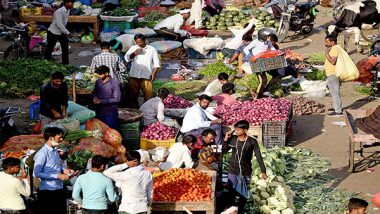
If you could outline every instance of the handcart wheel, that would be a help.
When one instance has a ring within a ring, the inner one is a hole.
[[[354,165],[354,146],[352,141],[350,137],[349,140],[349,149],[348,153],[349,159],[348,172],[351,173],[355,172]]]

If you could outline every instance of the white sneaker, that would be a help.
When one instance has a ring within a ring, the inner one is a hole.
[[[264,92],[263,95],[269,97],[274,97],[274,95],[269,92]]]

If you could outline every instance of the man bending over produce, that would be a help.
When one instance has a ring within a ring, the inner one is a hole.
[[[221,72],[220,74],[219,72],[217,79],[213,80],[206,88],[204,92],[204,94],[206,94],[209,96],[213,96],[222,93],[222,86],[228,82],[229,76],[227,73],[223,72]]]
[[[95,73],[98,73],[99,79],[95,82],[95,86],[93,92],[93,101],[96,106],[96,118],[107,124],[111,128],[118,129],[119,125],[118,118],[118,104],[121,99],[121,95],[119,83],[118,81],[110,76],[110,69],[106,66],[103,65],[96,69]]]
[[[141,159],[140,153],[137,151],[131,151],[126,154],[127,163],[125,163],[114,166],[104,171],[104,175],[110,178],[119,183],[122,191],[122,199],[121,203],[119,207],[119,214],[128,214],[147,213],[150,205],[152,201],[153,181],[152,175],[149,171],[145,170],[143,166],[140,161]]]
[[[171,126],[178,126],[178,124],[174,120],[167,118],[165,118],[164,113],[164,105],[163,101],[169,94],[170,93],[168,89],[164,88],[160,88],[157,93],[156,97],[150,99],[146,102],[140,107],[140,110],[143,114],[143,125],[146,126],[154,123],[158,121],[166,125]]]
[[[159,167],[161,170],[165,170],[173,168],[182,168],[183,166],[186,168],[192,168],[194,165],[194,163],[191,156],[191,150],[196,142],[197,138],[192,135],[188,135],[183,138],[182,142],[175,143],[169,150],[169,154],[165,162],[160,163]]]
[[[232,64],[230,63],[234,62],[237,58],[238,60],[239,69],[238,72],[240,75],[243,74],[243,70],[241,69],[241,65],[245,62],[249,61],[251,55],[243,52],[244,48],[251,42],[252,42],[252,35],[248,34],[245,34],[242,38],[242,45],[236,50],[234,54],[227,62],[227,63]]]
[[[189,32],[181,29],[181,28],[186,20],[190,17],[190,9],[181,9],[179,14],[171,16],[161,21],[157,24],[154,27],[154,29],[157,34],[162,36],[170,40],[175,41],[179,41],[181,42],[187,38],[191,36]]]
[[[213,99],[209,96],[204,94],[198,97],[199,100],[198,103],[189,108],[183,120],[183,124],[181,130],[184,136],[189,135],[200,136],[202,132],[206,129],[211,129],[215,131],[217,136],[215,141],[217,145],[222,145],[222,140],[223,136],[221,123],[223,123],[223,119],[218,119],[214,116],[205,110],[208,108],[209,104]]]
[[[240,188],[244,185],[237,185],[242,183],[242,182],[247,184],[245,187],[249,184],[251,178],[252,170],[252,166],[251,162],[254,154],[261,170],[261,175],[262,179],[267,179],[266,170],[261,154],[259,146],[257,140],[247,135],[247,132],[249,128],[249,122],[245,120],[241,120],[234,124],[234,131],[227,133],[224,139],[223,147],[221,152],[225,153],[232,149],[232,153],[228,169],[228,181],[230,185],[230,191],[233,198],[231,201],[235,201],[234,200],[237,195],[239,197],[238,206],[239,213],[243,213],[245,204],[246,204],[248,196],[248,188]],[[236,132],[236,135],[231,135]]]
[[[63,82],[64,78],[64,74],[60,72],[56,72],[51,75],[51,80],[47,83],[42,86],[40,90],[41,99],[40,102],[40,111],[41,117],[42,127],[48,124],[53,120],[62,119],[67,116],[66,110],[68,105],[68,88],[67,83]]]
[[[231,95],[235,93],[235,87],[233,83],[229,82],[222,86],[222,89],[223,93],[213,96],[213,101],[214,99],[217,103],[217,105],[228,105],[236,101],[236,99],[232,96]]]

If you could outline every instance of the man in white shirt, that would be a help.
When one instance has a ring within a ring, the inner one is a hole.
[[[211,97],[216,95],[222,93],[222,86],[228,82],[229,76],[227,73],[223,72],[221,72],[220,74],[219,72],[217,79],[214,80],[210,83],[209,83],[204,92],[204,94],[206,94]]]
[[[125,56],[125,60],[128,62],[131,62],[131,67],[129,75],[129,85],[130,107],[134,108],[138,108],[138,95],[141,89],[144,95],[144,100],[146,101],[153,97],[153,86],[152,82],[155,80],[157,73],[160,67],[160,61],[157,50],[153,47],[146,44],[145,37],[141,34],[137,34],[134,38],[137,45],[133,45],[128,51]]]
[[[182,142],[175,143],[169,150],[169,154],[165,162],[160,163],[159,168],[162,170],[166,170],[172,168],[180,168],[183,166],[186,168],[193,168],[194,164],[194,163],[191,156],[191,150],[196,141],[196,137],[192,135],[188,135],[183,138]]]
[[[45,59],[52,60],[52,53],[57,41],[61,44],[62,54],[62,64],[69,64],[69,55],[68,40],[68,36],[70,33],[66,28],[70,12],[73,7],[74,0],[63,0],[64,6],[55,11],[52,22],[47,32],[47,45],[45,51]]]
[[[234,35],[234,37],[226,40],[226,43],[225,48],[236,50],[243,44],[242,39],[245,34],[249,34],[252,35],[255,29],[255,25],[256,19],[254,18],[252,18],[244,27],[243,29],[231,29],[231,31]]]
[[[104,175],[116,181],[120,187],[122,191],[122,199],[121,203],[119,207],[119,214],[131,214],[146,213],[152,201],[153,179],[151,173],[144,169],[144,168],[140,161],[141,157],[139,151],[133,151],[126,154],[127,163],[125,163],[114,166],[104,171]]]
[[[190,17],[190,9],[181,9],[179,14],[171,16],[159,22],[154,28],[155,32],[159,35],[160,35],[169,40],[182,42],[185,39],[190,36],[190,32],[181,29],[181,28],[186,20]]]
[[[189,135],[193,135],[200,138],[202,132],[206,129],[210,128],[216,132],[216,136],[215,143],[218,145],[222,145],[223,138],[222,127],[223,120],[217,118],[205,110],[208,108],[209,104],[213,98],[209,96],[204,94],[198,97],[199,102],[188,109],[188,110],[183,120],[183,124],[181,130],[184,136]]]
[[[0,172],[0,184],[1,188],[0,195],[0,213],[13,213],[22,214],[26,213],[26,207],[22,198],[21,195],[25,196],[29,196],[31,194],[29,180],[25,171],[23,169],[21,172],[21,177],[17,178],[13,176],[16,175],[20,172],[20,160],[15,158],[7,158],[3,160],[2,165],[4,171]]]

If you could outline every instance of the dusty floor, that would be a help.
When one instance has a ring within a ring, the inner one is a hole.
[[[291,144],[299,147],[311,149],[325,157],[330,158],[332,164],[330,170],[340,181],[333,186],[354,192],[361,193],[362,196],[370,196],[367,194],[374,194],[380,191],[379,181],[380,179],[380,166],[373,162],[371,164],[371,168],[375,168],[375,172],[367,172],[368,163],[361,163],[358,172],[351,174],[347,173],[348,159],[348,131],[346,127],[339,127],[330,122],[343,121],[343,118],[329,118],[322,114],[317,115],[303,116],[294,118],[294,132],[291,140]],[[321,11],[316,21],[315,28],[313,34],[307,37],[292,37],[279,45],[282,47],[289,47],[304,55],[307,55],[313,52],[321,52],[325,49],[323,41],[325,35],[324,30],[325,26],[332,23],[331,9],[321,8]],[[366,97],[358,94],[354,91],[355,83],[345,83],[342,88],[343,103],[345,107],[354,109],[371,107],[380,105],[380,100],[375,100],[371,102],[363,101],[359,100]],[[92,57],[87,57],[81,58],[77,56],[79,52],[85,50],[91,50],[99,46],[95,45],[71,44],[72,48],[72,52],[70,56],[70,62],[75,65],[89,65]],[[28,112],[28,106],[32,103],[24,99],[16,99],[8,100],[1,97],[0,106],[14,105],[22,107],[22,111]],[[352,50],[351,55],[355,62],[366,57]],[[331,104],[331,98],[327,97],[319,100],[329,108]],[[24,126],[29,124],[26,112],[18,122],[24,122]],[[380,211],[371,207],[368,213],[380,213]],[[1,42],[0,47],[0,51],[4,51],[5,43]],[[350,49],[354,48],[351,42]]]

